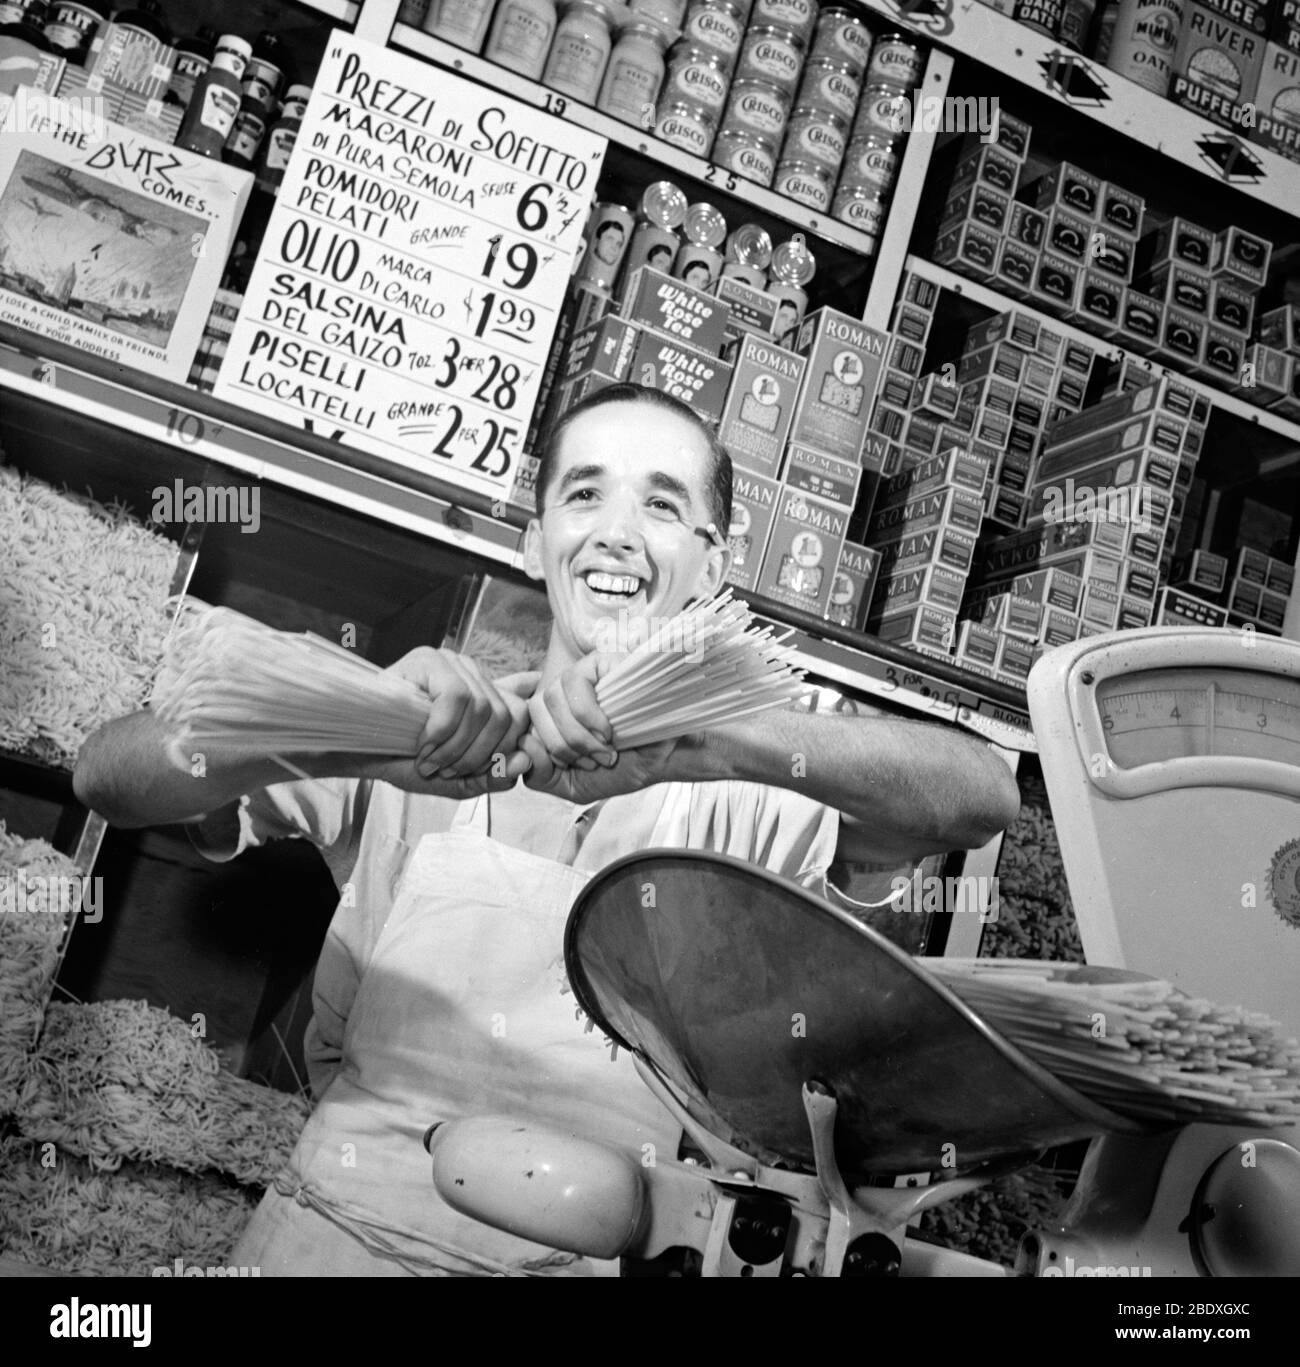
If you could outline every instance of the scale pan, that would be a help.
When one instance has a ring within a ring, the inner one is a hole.
[[[713,1134],[763,1162],[812,1170],[813,1152],[800,1090],[807,1079],[831,1086],[839,1101],[835,1148],[842,1170],[857,1174],[918,1173],[1021,1154],[1107,1131],[1139,1134],[1144,1128],[1078,1094],[1016,1049],[911,957],[837,908],[787,880],[728,856],[664,849],[640,853],[611,864],[588,883],[572,908],[565,933],[568,976],[581,1006],[610,1037],[644,1057],[673,1086],[692,1117]]]

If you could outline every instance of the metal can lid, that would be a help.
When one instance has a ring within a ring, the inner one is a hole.
[[[719,132],[717,145],[721,146],[724,142],[729,145],[751,145],[765,152],[775,159],[777,145],[775,141],[751,129],[726,127]]]
[[[727,224],[724,216],[716,207],[706,202],[701,202],[688,206],[682,232],[686,240],[696,246],[714,248],[722,244],[727,235]]]
[[[674,231],[682,225],[686,215],[688,203],[685,193],[673,183],[665,180],[654,183],[647,187],[641,198],[639,209],[640,218],[668,231]]]
[[[837,206],[846,201],[873,201],[879,203],[883,212],[886,198],[877,187],[863,184],[847,183],[840,186],[836,191],[835,202]]]
[[[785,41],[801,52],[806,45],[798,31],[786,27],[774,25],[761,25],[747,29],[745,36],[745,42],[747,46],[764,39],[771,41]]]
[[[739,226],[727,238],[725,255],[728,262],[765,270],[772,259],[773,247],[770,235],[759,224],[747,223]],[[755,138],[751,140],[769,148],[773,154],[775,150],[767,140]]]
[[[828,203],[830,194],[834,187],[834,174],[827,164],[798,159],[782,159],[777,166],[773,183],[779,183],[786,177],[791,176],[815,181],[824,186]]]
[[[725,76],[729,65],[728,60],[716,49],[690,44],[684,45],[679,41],[669,55],[670,70],[676,70],[687,65],[705,65],[715,67]]]
[[[912,39],[910,35],[903,31],[893,30],[888,30],[881,33],[876,39],[877,44],[891,43],[904,45],[919,54],[921,50],[920,45]]]
[[[706,106],[689,100],[677,100],[663,105],[658,111],[658,124],[669,118],[674,118],[696,123],[710,130],[716,129],[717,118],[714,112]]]
[[[804,103],[795,107],[791,114],[791,122],[802,120],[829,125],[840,132],[847,131],[850,121],[825,106]]]
[[[764,94],[781,105],[788,112],[792,99],[789,89],[758,77],[745,76],[734,80],[730,87],[730,103],[734,105],[743,94],[751,92]]]
[[[818,28],[827,25],[849,21],[866,29],[866,24],[859,13],[846,7],[836,6],[828,6],[820,9],[818,17]]]
[[[816,55],[810,57],[805,66],[805,72],[810,70],[825,71],[832,71],[846,78],[861,82],[861,68],[849,62],[843,62],[832,56],[824,55]]]
[[[849,144],[849,152],[858,152],[870,148],[877,148],[893,152],[896,157],[899,153],[899,142],[895,139],[874,130],[854,134]]]
[[[773,252],[770,267],[770,273],[773,279],[783,284],[802,287],[810,281],[815,273],[816,265],[815,260],[802,234],[796,233],[788,240],[778,245]],[[802,163],[811,171],[815,169],[808,164]]]

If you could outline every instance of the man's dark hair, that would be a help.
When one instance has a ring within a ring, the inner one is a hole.
[[[541,517],[546,493],[554,477],[555,455],[562,437],[570,424],[582,414],[610,403],[631,402],[647,404],[674,412],[698,428],[707,440],[710,465],[705,481],[709,516],[724,539],[731,523],[733,475],[731,457],[713,431],[689,405],[662,391],[631,383],[619,383],[597,391],[567,410],[551,425],[538,450],[538,466],[535,491],[535,511]],[[635,441],[634,432],[629,431],[629,441]]]

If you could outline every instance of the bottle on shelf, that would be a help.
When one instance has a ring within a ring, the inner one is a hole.
[[[0,37],[18,41],[42,53],[52,53],[54,49],[44,32],[46,20],[46,6],[43,0],[32,0],[26,6],[16,5],[0,6]]]
[[[263,191],[273,196],[277,194],[304,115],[311,92],[311,86],[301,84],[290,87],[286,95],[285,102],[276,121],[270,129],[263,144],[255,183]]]
[[[488,60],[529,79],[538,80],[542,76],[555,34],[557,17],[553,0],[500,0],[484,52]]]
[[[44,34],[54,51],[65,58],[70,65],[85,66],[93,40],[100,27],[108,20],[111,6],[103,0],[58,0],[48,6]]]
[[[196,84],[210,68],[215,50],[218,35],[211,26],[203,25],[195,34],[180,41],[176,46],[176,60],[170,85],[166,97],[166,102],[178,105],[183,109],[188,107]]]
[[[595,105],[612,48],[611,31],[615,18],[615,10],[607,0],[567,0],[563,17],[558,26],[541,80],[549,88],[584,105]]]
[[[135,8],[115,10],[111,22],[113,26],[129,29],[145,34],[170,47],[174,40],[159,0],[139,0]],[[105,29],[101,27],[96,39],[102,39]]]
[[[229,34],[221,37],[217,45],[211,67],[197,83],[177,136],[176,145],[202,156],[219,159],[238,113],[242,98],[241,79],[252,51],[250,43],[237,35]]]
[[[671,31],[654,19],[647,16],[632,14],[621,30],[611,53],[597,101],[597,108],[603,113],[639,128],[653,127],[655,110],[666,72],[664,55],[671,38]]]
[[[493,17],[494,0],[431,0],[422,23],[423,30],[440,39],[475,53],[482,51],[489,23]]]
[[[240,106],[222,152],[222,160],[241,169],[253,170],[268,130],[270,115],[262,103],[245,92],[241,100]]]
[[[288,64],[288,57],[282,40],[273,33],[263,31],[256,39],[242,79],[243,94],[262,107],[263,112],[269,117],[283,83]]]

